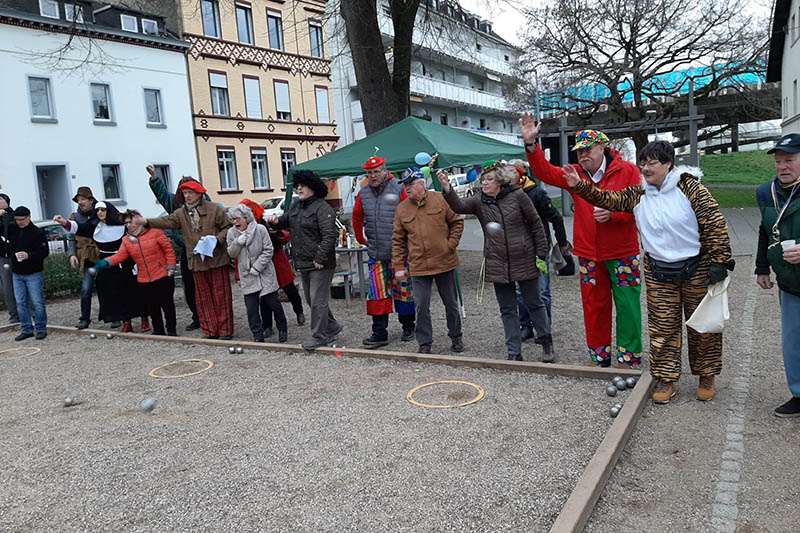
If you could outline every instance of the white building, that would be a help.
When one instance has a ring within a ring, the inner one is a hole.
[[[412,61],[410,114],[453,127],[462,128],[514,144],[522,144],[516,114],[506,97],[511,87],[520,82],[514,70],[521,51],[494,33],[491,24],[462,9],[457,2],[450,0],[422,0],[418,11],[413,40],[416,47]],[[334,104],[340,138],[339,145],[343,146],[365,137],[365,132],[354,69],[341,17],[331,12],[329,34],[331,43],[332,73]],[[393,41],[393,29],[389,4],[384,0],[378,0],[378,21],[385,45],[389,50]],[[331,3],[328,9],[338,9],[337,3]]]
[[[16,2],[17,10],[0,9],[0,64],[3,70],[0,97],[7,105],[0,133],[0,143],[4,155],[0,173],[0,190],[10,196],[14,205],[29,206],[34,220],[47,219],[57,214],[68,214],[76,209],[71,199],[79,186],[90,186],[98,200],[110,201],[121,209],[138,209],[146,216],[159,215],[163,210],[155,201],[148,184],[146,165],[153,163],[172,191],[182,175],[198,176],[185,55],[188,44],[165,34],[163,19],[120,7],[87,2],[43,0]],[[72,39],[64,58],[56,61],[56,52]]]
[[[798,90],[798,81],[800,77],[800,0],[775,0],[772,18],[769,56],[767,70],[767,82],[781,81],[782,120],[781,124],[782,134],[800,133],[800,94]]]

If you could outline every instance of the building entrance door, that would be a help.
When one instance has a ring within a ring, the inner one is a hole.
[[[51,219],[58,214],[67,217],[72,210],[72,205],[66,166],[64,165],[37,165],[36,170],[40,202],[41,218],[47,220]]]

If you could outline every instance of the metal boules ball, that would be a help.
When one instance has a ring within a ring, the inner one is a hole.
[[[486,224],[486,232],[490,234],[494,234],[498,233],[502,231],[502,225],[496,222],[490,222]]]
[[[230,346],[228,350],[230,354],[235,354],[236,352],[236,347],[232,346]]]
[[[615,404],[609,408],[609,414],[612,418],[616,418],[620,411],[621,411],[622,407],[620,404]]]
[[[242,347],[241,346],[237,346],[236,349],[236,353],[239,354],[243,354],[244,351]]]
[[[615,385],[611,385],[606,388],[606,394],[611,397],[613,397],[617,395],[618,390],[616,386]]]
[[[107,333],[106,336],[106,338],[110,340],[114,338],[114,334],[112,333]]]
[[[74,398],[68,397],[63,400],[63,407],[70,407],[76,404],[73,399]]]
[[[390,205],[395,205],[399,203],[400,199],[398,195],[393,193],[387,193],[385,196],[385,202]]]
[[[636,385],[637,381],[636,377],[630,376],[632,377],[628,377],[625,381],[627,387],[631,389]]]
[[[619,380],[621,381],[615,383],[615,387],[620,391],[622,391],[626,390],[627,386],[625,380]]]
[[[620,376],[616,376],[612,378],[612,382],[615,383],[622,381],[624,381],[624,379]]]
[[[131,243],[136,243],[138,241],[137,237],[136,237],[132,235],[128,237],[128,238]]]
[[[93,340],[97,338],[96,334],[92,333],[90,334],[89,335],[89,339],[92,339]]]
[[[153,398],[145,398],[140,403],[139,407],[142,412],[150,412],[154,409],[156,402]]]
[[[89,274],[93,276],[96,275],[97,271],[97,269],[93,267],[89,267],[87,270]]]
[[[4,269],[9,270],[11,268],[11,264],[9,263],[4,263],[3,266]]]

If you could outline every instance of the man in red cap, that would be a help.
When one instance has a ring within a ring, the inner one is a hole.
[[[181,229],[188,259],[189,267],[193,274],[195,285],[195,293],[200,324],[205,337],[226,340],[231,339],[233,334],[233,315],[230,276],[230,259],[226,251],[227,229],[232,225],[222,207],[203,198],[206,190],[198,181],[185,181],[178,189],[183,196],[184,205],[167,216],[151,219],[137,218],[136,222],[160,229]],[[198,244],[202,240],[207,243],[209,236],[213,241],[213,255],[209,256],[199,253]]]
[[[387,170],[384,158],[372,156],[362,166],[366,172],[367,182],[357,195],[352,215],[352,222],[356,240],[368,247],[369,281],[369,292],[367,302],[367,313],[372,316],[372,335],[362,341],[365,346],[373,348],[389,344],[388,333],[389,315],[392,311],[392,299],[402,327],[401,341],[411,341],[415,336],[415,312],[410,278],[400,281],[395,279],[392,262],[392,239],[395,211],[400,201],[407,197],[404,188]],[[407,264],[401,269],[408,270]]]

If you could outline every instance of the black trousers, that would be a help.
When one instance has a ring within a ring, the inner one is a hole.
[[[180,265],[184,297],[192,315],[193,322],[199,323],[199,318],[197,310],[195,291],[195,284],[192,272],[189,268],[185,249],[182,249],[180,260]]]
[[[264,339],[264,330],[272,328],[271,316],[274,312],[277,327],[279,331],[287,330],[287,321],[281,304],[278,298],[277,291],[259,297],[259,292],[244,295],[245,304],[248,320],[248,324],[256,342],[262,342]],[[269,316],[269,325],[266,324],[265,318]]]
[[[303,313],[303,306],[301,297],[297,288],[293,282],[281,288],[284,292],[289,300],[296,315]],[[272,311],[270,308],[262,309],[262,320],[264,330],[272,328]],[[279,331],[281,328],[280,324],[278,324]],[[281,307],[281,312],[283,313],[282,305]],[[276,318],[276,322],[278,322],[277,317]]]
[[[153,333],[156,335],[165,335],[165,321],[166,323],[166,332],[174,333],[176,330],[176,311],[174,301],[174,278],[170,276],[166,276],[151,283],[138,283],[147,304],[148,312],[152,321]]]

